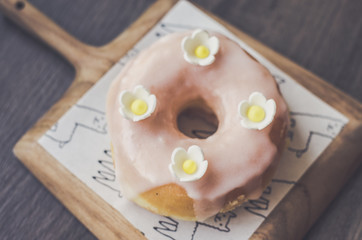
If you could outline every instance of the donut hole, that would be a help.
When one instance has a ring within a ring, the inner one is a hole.
[[[181,110],[177,117],[177,125],[180,132],[187,136],[191,138],[205,139],[209,137],[214,134],[217,130],[219,122],[217,116],[211,108],[206,105],[205,101],[201,100],[197,100],[190,103]]]

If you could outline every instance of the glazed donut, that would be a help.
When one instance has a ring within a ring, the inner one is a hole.
[[[217,213],[231,210],[246,200],[259,198],[275,172],[284,146],[288,119],[287,105],[280,93],[277,84],[267,69],[246,53],[237,43],[218,33],[210,34],[202,29],[191,32],[176,33],[163,37],[128,63],[111,85],[107,99],[107,121],[112,144],[112,155],[115,165],[116,173],[123,195],[152,212],[185,220],[203,220]],[[192,138],[179,131],[177,120],[180,113],[188,108],[196,108],[214,116],[218,130],[206,139]]]

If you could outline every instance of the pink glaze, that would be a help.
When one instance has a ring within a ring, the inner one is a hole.
[[[224,206],[226,195],[238,187],[248,199],[255,199],[260,196],[265,186],[265,179],[275,171],[280,155],[280,150],[271,140],[271,130],[276,120],[284,123],[276,133],[283,136],[288,119],[287,105],[279,93],[275,81],[266,69],[250,57],[234,42],[219,34],[214,34],[219,38],[220,48],[214,63],[205,67],[193,65],[184,60],[181,45],[182,37],[191,35],[191,32],[174,34],[162,38],[129,63],[112,84],[108,94],[107,114],[116,168],[116,175],[122,187],[123,194],[130,199],[152,188],[175,182],[184,188],[190,197],[194,199],[194,209],[198,219],[204,219],[217,213]],[[219,120],[218,130],[206,139],[189,138],[179,131],[177,125],[177,114],[187,105],[197,99],[203,99],[214,112]],[[177,147],[187,148],[195,144],[203,149],[205,158],[209,163],[207,171],[201,179],[193,182],[178,182],[169,171],[168,166],[170,164],[172,151]],[[275,100],[277,108],[274,121],[262,131],[243,128],[240,123],[241,118],[238,114],[238,105],[241,100],[247,99],[253,91],[261,92],[266,98]],[[134,122],[124,119],[119,112],[118,96],[122,90],[131,90],[137,85],[142,85],[157,97],[157,105],[155,111],[149,118],[138,122]],[[284,137],[277,136],[278,141]]]

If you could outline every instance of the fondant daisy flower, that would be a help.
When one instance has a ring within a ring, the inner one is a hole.
[[[205,173],[207,169],[208,165],[208,161],[204,160],[204,156],[201,148],[195,145],[189,147],[187,151],[181,147],[175,148],[172,154],[171,160],[172,160],[171,164],[169,165],[169,169],[171,172],[179,181],[184,182],[194,181],[200,179]]]
[[[155,95],[149,93],[147,89],[140,85],[137,85],[132,92],[125,90],[120,93],[119,97],[119,101],[120,105],[119,112],[127,119],[134,121],[134,122],[142,120],[150,116],[154,112],[156,105],[156,99]]]
[[[188,62],[192,64],[203,66],[209,65],[209,64],[213,63],[215,59],[214,55],[218,52],[219,48],[219,39],[215,36],[210,37],[208,32],[204,30],[198,29],[193,32],[191,36],[183,38],[182,43],[182,47],[184,54],[184,59]]]
[[[276,102],[272,99],[266,100],[265,96],[259,92],[254,92],[250,95],[248,100],[244,100],[240,102],[238,107],[239,113],[242,117],[241,124],[244,127],[250,129],[256,129],[261,130],[267,126],[271,123],[274,117],[276,110]]]

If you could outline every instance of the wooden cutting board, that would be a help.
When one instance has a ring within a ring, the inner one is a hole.
[[[73,65],[76,70],[76,76],[71,86],[64,95],[20,140],[15,146],[14,151],[16,155],[51,192],[92,232],[100,239],[144,239],[143,235],[130,224],[125,218],[91,190],[40,146],[37,141],[65,112],[77,102],[79,98],[137,42],[158,22],[177,1],[173,0],[159,0],[153,5],[135,22],[124,32],[107,45],[99,47],[90,46],[78,41],[42,14],[26,1],[12,0],[0,0],[0,9],[5,15],[56,50]],[[267,218],[254,234],[251,239],[298,239],[302,237],[319,216],[359,165],[362,157],[362,105],[356,101],[309,72],[243,33],[239,30],[212,15],[207,13],[274,64],[288,74],[313,93],[349,118],[349,122],[338,136],[310,168],[306,172],[298,182]]]

